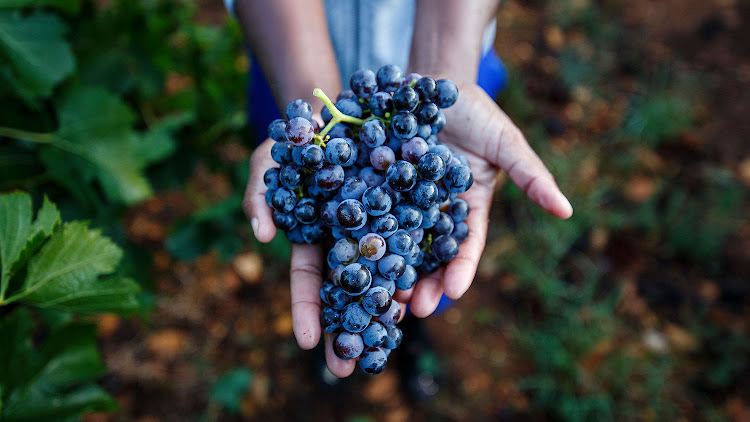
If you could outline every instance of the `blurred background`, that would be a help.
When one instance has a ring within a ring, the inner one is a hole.
[[[86,422],[125,421],[345,420],[349,422],[431,420],[563,421],[750,421],[750,128],[750,4],[741,0],[508,0],[499,10],[496,49],[509,71],[509,84],[497,99],[545,161],[574,205],[574,218],[560,222],[536,209],[511,182],[503,182],[495,196],[490,234],[476,280],[468,293],[446,312],[426,320],[438,354],[418,364],[442,370],[444,381],[435,400],[415,403],[402,392],[396,363],[374,378],[357,371],[338,391],[322,387],[311,370],[318,354],[299,350],[292,335],[288,285],[288,243],[282,237],[262,246],[255,241],[240,209],[247,173],[247,160],[255,142],[245,124],[248,59],[237,23],[230,21],[220,1],[0,0],[0,191],[20,189],[31,193],[37,204],[44,194],[59,205],[64,220],[86,219],[116,241],[126,254],[118,270],[141,283],[140,309],[129,318],[111,314],[81,317],[95,322],[99,348],[108,371],[95,382],[116,400],[118,408],[85,407]],[[87,158],[43,142],[39,135],[64,130],[65,136],[91,152]],[[97,141],[58,123],[66,114],[96,123]]]

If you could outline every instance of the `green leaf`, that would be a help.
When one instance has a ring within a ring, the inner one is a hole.
[[[0,265],[2,265],[2,275],[0,279],[0,304],[4,296],[10,279],[15,273],[52,233],[60,222],[60,217],[57,208],[45,197],[42,207],[38,213],[36,219],[32,221],[33,214],[31,197],[25,192],[15,192],[10,194],[0,195]]]
[[[11,8],[34,7],[40,7],[45,6],[55,8],[66,12],[73,13],[77,12],[80,8],[80,1],[76,0],[0,0],[0,8]]]
[[[56,231],[40,252],[30,259],[26,279],[19,292],[8,300],[22,300],[37,306],[79,312],[127,312],[137,308],[137,301],[134,297],[139,288],[132,280],[121,278],[100,280],[99,276],[113,272],[122,255],[121,249],[109,239],[101,235],[101,231],[88,229],[86,222],[71,222],[65,224],[61,230]]]
[[[211,400],[219,403],[231,411],[239,414],[240,408],[240,401],[243,394],[249,389],[253,374],[248,368],[239,367],[229,371],[219,378],[212,387],[210,395]]]
[[[173,129],[171,125],[158,126],[146,134],[139,133],[131,129],[136,118],[130,108],[117,97],[100,87],[87,87],[77,86],[67,91],[58,104],[60,126],[55,135],[59,138],[51,144],[85,159],[92,164],[94,175],[101,183],[106,194],[114,201],[132,204],[148,198],[152,193],[151,187],[144,174],[144,169],[152,162],[162,159],[174,150],[174,141],[168,132]],[[91,169],[83,168],[82,172],[86,173]],[[49,168],[51,163],[45,163]]]
[[[30,92],[40,96],[47,97],[51,95],[54,87],[72,73],[75,67],[75,62],[70,46],[63,36],[68,31],[63,22],[54,15],[38,12],[28,15],[3,11],[0,15],[0,63],[7,62],[13,70],[15,83],[23,87],[22,92]]]
[[[51,332],[41,348],[35,350],[31,345],[32,321],[28,311],[21,309],[0,320],[0,329],[3,334],[0,338],[0,348],[3,358],[0,362],[0,387],[3,405],[0,411],[0,418],[4,421],[56,421],[69,419],[90,411],[112,409],[117,405],[108,394],[94,384],[86,384],[102,374],[106,370],[98,353],[95,326],[88,324],[69,324]]]

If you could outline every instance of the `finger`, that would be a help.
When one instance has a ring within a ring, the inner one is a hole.
[[[343,360],[338,358],[333,351],[332,345],[335,334],[329,333],[325,333],[325,355],[328,368],[332,374],[340,378],[345,378],[352,374],[356,364],[356,360]]]
[[[278,167],[271,157],[270,152],[274,140],[268,139],[257,147],[250,158],[249,167],[249,177],[243,201],[243,211],[250,222],[255,236],[260,242],[266,243],[272,240],[276,233],[276,229],[272,217],[272,210],[265,201],[265,194],[267,190],[263,178],[265,171],[272,167]]]
[[[492,190],[479,186],[475,186],[461,196],[470,204],[470,211],[468,217],[465,221],[469,229],[468,238],[460,245],[458,255],[446,267],[444,278],[444,288],[446,296],[452,299],[458,299],[467,291],[474,279],[482,252],[485,246],[489,219],[489,213],[492,196]]]
[[[399,301],[396,303],[398,303],[401,309],[401,310],[397,323],[402,321],[404,318],[406,314],[406,303],[404,302]]]
[[[423,318],[432,314],[438,306],[443,293],[443,280],[445,271],[445,267],[440,267],[436,272],[418,281],[415,288],[410,304],[410,310],[416,317]]]
[[[321,250],[318,245],[296,244],[292,246],[290,277],[290,283],[292,307],[292,319],[294,335],[300,347],[307,350],[316,346],[319,340],[321,331],[320,320],[321,305],[320,300],[320,290],[322,283],[322,269]]]
[[[414,292],[415,288],[416,287],[413,287],[407,290],[402,290],[396,289],[396,290],[393,296],[393,299],[401,303],[408,303],[410,302]]]
[[[520,189],[525,192],[530,199],[551,214],[559,218],[569,218],[573,211],[571,204],[559,189],[552,175],[529,145],[521,132],[503,111],[497,108],[498,118],[493,120],[494,124],[490,130],[489,136],[498,137],[495,141],[486,142],[485,157],[496,165],[502,168]]]

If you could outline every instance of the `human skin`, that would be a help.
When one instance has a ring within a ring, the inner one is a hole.
[[[410,60],[410,70],[436,79],[447,78],[456,82],[460,93],[457,103],[444,111],[448,123],[440,133],[440,140],[456,152],[465,155],[471,164],[474,181],[472,188],[460,196],[470,204],[471,212],[467,220],[470,235],[461,246],[459,254],[449,265],[424,278],[411,290],[397,293],[395,298],[403,305],[409,302],[412,313],[419,318],[429,316],[436,308],[443,293],[454,300],[460,298],[471,286],[486,240],[491,201],[500,172],[504,171],[534,202],[557,218],[569,218],[574,210],[558,187],[552,175],[528,144],[521,132],[495,102],[476,83],[483,31],[497,11],[498,0],[470,0],[459,2],[447,0],[417,0],[417,11]],[[271,2],[251,0],[238,0],[236,11],[246,36],[269,81],[280,109],[295,98],[305,99],[318,111],[322,105],[311,93],[317,86],[332,94],[340,92],[341,86],[321,0],[283,0]],[[294,333],[299,346],[304,349],[315,348],[321,336],[319,317],[321,307],[319,294],[324,266],[322,247],[315,245],[292,245],[290,284]],[[250,175],[243,204],[243,208],[259,241],[268,243],[276,234],[271,211],[265,202],[263,176],[266,169],[277,165],[269,156],[273,141],[268,139],[256,149],[250,160]],[[339,360],[333,353],[331,346],[332,334],[325,333],[327,366],[335,376],[346,377],[353,372],[356,362]],[[319,28],[311,32],[305,28]]]

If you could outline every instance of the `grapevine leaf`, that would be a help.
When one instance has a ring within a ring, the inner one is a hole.
[[[66,12],[73,13],[77,12],[80,8],[80,1],[76,0],[0,0],[0,8],[42,7],[43,6],[52,7]]]
[[[60,217],[57,208],[45,197],[44,202],[35,219],[32,222],[33,214],[31,197],[26,193],[18,192],[0,196],[0,265],[2,265],[2,275],[0,281],[0,299],[2,298],[11,278],[16,272],[52,233],[60,222]]]
[[[0,11],[0,63],[7,62],[13,70],[14,82],[22,87],[21,92],[25,94],[31,92],[39,96],[47,97],[51,95],[54,87],[74,71],[75,65],[74,58],[70,46],[63,37],[67,29],[64,23],[54,15],[41,12],[36,12],[29,15],[23,15],[9,11]]]
[[[109,410],[116,406],[114,400],[96,385],[89,383],[106,371],[97,349],[95,327],[89,324],[69,324],[52,331],[41,348],[35,349],[31,347],[32,321],[28,311],[22,309],[7,316],[0,324],[4,335],[0,337],[0,348],[3,352],[3,361],[0,365],[0,387],[3,393],[2,400],[3,404],[0,419],[9,421],[65,420],[93,410]]]
[[[134,131],[132,127],[135,117],[132,111],[117,97],[102,88],[77,86],[68,90],[58,104],[60,126],[56,134],[59,139],[56,146],[81,157],[93,164],[94,174],[103,186],[106,193],[112,200],[131,204],[147,198],[152,194],[152,189],[144,174],[144,170],[148,164],[167,156],[174,148],[174,142],[167,130],[158,127],[145,134]],[[88,171],[90,166],[80,170]]]
[[[80,312],[100,312],[105,311],[122,312],[135,309],[137,304],[134,294],[138,289],[135,283],[128,279],[117,278],[100,281],[99,276],[113,272],[122,255],[121,249],[109,239],[101,235],[100,230],[89,230],[85,222],[71,222],[64,225],[61,230],[57,230],[37,254],[30,259],[26,279],[19,292],[9,300],[22,299],[37,306]]]

